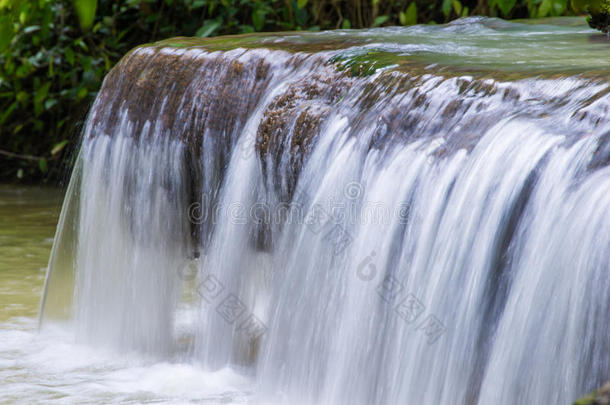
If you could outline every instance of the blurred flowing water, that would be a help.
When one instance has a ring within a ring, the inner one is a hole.
[[[289,404],[566,404],[610,378],[610,139],[608,132],[610,44],[571,18],[530,25],[491,19],[464,19],[446,26],[230,37],[210,40],[176,39],[136,48],[109,74],[89,116],[78,161],[65,200],[50,261],[41,316],[42,332],[28,343],[14,341],[15,349],[28,353],[30,363],[6,378],[37,367],[35,377],[18,382],[48,388],[31,392],[35,402],[54,398],[59,402],[183,402]]]

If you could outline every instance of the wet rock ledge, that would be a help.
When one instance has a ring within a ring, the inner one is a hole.
[[[434,64],[405,53],[373,50],[367,47],[368,38],[361,35],[336,36],[303,34],[257,34],[209,39],[176,38],[141,46],[128,53],[107,76],[90,115],[88,137],[122,133],[134,137],[167,136],[185,143],[195,162],[205,150],[215,149],[210,158],[221,176],[237,140],[245,133],[256,134],[251,149],[259,156],[262,168],[283,199],[289,198],[306,159],[333,117],[346,117],[348,136],[358,138],[365,148],[384,150],[397,144],[429,139],[444,139],[435,154],[440,159],[460,149],[471,149],[485,132],[504,118],[519,114],[573,140],[599,132],[610,115],[610,79],[608,72],[583,74],[497,69],[464,65]],[[607,165],[609,148],[600,144],[596,166]],[[599,138],[607,143],[609,136]]]

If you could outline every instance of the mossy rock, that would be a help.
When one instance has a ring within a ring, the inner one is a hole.
[[[571,8],[577,13],[588,13],[587,21],[590,27],[601,31],[605,33],[609,33],[610,15],[610,0],[571,0]]]
[[[577,400],[571,405],[610,405],[610,380],[603,387],[587,396]]]
[[[590,27],[598,30],[603,32],[607,34],[609,31],[610,17],[609,13],[604,12],[597,14],[592,14],[586,19]]]
[[[402,58],[394,53],[374,50],[361,50],[357,52],[340,53],[332,58],[329,62],[337,64],[338,71],[348,71],[351,76],[356,77],[363,77],[372,75],[378,70],[390,67],[398,67]]]

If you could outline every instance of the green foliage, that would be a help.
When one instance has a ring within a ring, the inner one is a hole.
[[[597,29],[605,33],[610,32],[610,0],[571,0],[571,6],[574,11],[578,13],[588,13],[587,21],[592,28]]]
[[[0,26],[1,36],[9,45],[0,43],[0,128],[0,149],[19,155],[9,160],[0,161],[1,178],[19,177],[32,178],[46,174],[52,166],[56,173],[58,158],[68,136],[83,116],[104,75],[122,53],[120,38],[111,35],[112,21],[101,22],[91,30],[85,31],[86,27],[92,25],[92,14],[78,12],[85,19],[81,22],[82,30],[78,26],[72,6],[66,3],[47,0],[33,1],[13,1],[0,3]]]
[[[574,11],[578,13],[588,13],[595,14],[606,13],[610,13],[610,0],[571,0],[571,6]]]
[[[417,23],[417,6],[415,2],[413,2],[407,7],[406,11],[403,11],[399,12],[399,21],[401,25],[413,25]]]
[[[569,13],[568,0],[354,0],[347,2],[332,0],[0,0],[0,180],[30,180],[58,176],[61,157],[72,149],[86,113],[108,70],[130,49],[139,44],[175,36],[210,36],[260,31],[344,29],[423,23],[441,23],[468,15],[484,15],[512,18],[556,16]],[[366,74],[381,67],[358,60],[359,64],[345,64],[355,74]],[[589,11],[592,6],[581,6],[586,0],[571,0],[578,3],[577,12]]]
[[[97,6],[97,0],[73,0],[73,4],[80,23],[81,27],[85,29],[89,29],[92,25],[95,18],[95,14]]]

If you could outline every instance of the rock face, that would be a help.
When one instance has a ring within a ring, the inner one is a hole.
[[[595,66],[584,68],[576,77],[573,73],[576,63],[557,65],[554,60],[518,61],[508,65],[501,58],[492,64],[484,63],[474,53],[467,61],[460,51],[454,58],[436,64],[425,34],[388,30],[371,31],[369,35],[343,33],[250,35],[210,39],[176,38],[138,47],[125,56],[108,75],[90,114],[87,136],[114,135],[125,123],[129,123],[129,136],[144,138],[163,133],[188,145],[185,161],[192,180],[191,193],[194,202],[202,188],[216,190],[222,182],[234,147],[244,133],[255,133],[250,145],[241,145],[244,152],[258,154],[261,170],[267,179],[267,190],[284,202],[290,202],[301,173],[320,135],[334,117],[345,116],[347,137],[358,142],[365,142],[368,149],[386,153],[395,145],[435,139],[434,158],[446,158],[461,150],[472,150],[482,135],[501,120],[523,111],[532,119],[546,126],[561,122],[571,142],[600,131],[610,111],[608,72]],[[446,42],[465,29],[503,30],[505,22],[471,19],[465,24],[459,22],[442,29],[450,34]],[[595,170],[610,163],[609,136],[601,137],[596,157],[588,169]],[[422,52],[410,52],[412,45],[404,41],[422,41]],[[374,133],[364,141],[362,133]],[[203,159],[206,163],[203,171],[198,163]],[[375,35],[378,43],[370,45]]]
[[[127,54],[107,77],[91,113],[89,135],[114,134],[123,119],[131,123],[133,136],[144,137],[160,129],[189,145],[193,160],[200,159],[204,148],[216,150],[211,165],[221,173],[227,165],[230,150],[247,126],[256,133],[255,145],[263,170],[284,200],[289,200],[302,167],[329,117],[343,114],[348,121],[350,136],[355,138],[372,127],[375,134],[368,148],[384,150],[391,144],[412,142],[419,139],[444,138],[444,146],[435,152],[439,157],[449,155],[462,148],[470,150],[484,132],[500,120],[518,111],[527,110],[532,119],[550,122],[565,120],[573,139],[595,132],[610,111],[607,80],[596,66],[572,76],[574,65],[558,66],[543,71],[535,64],[525,66],[522,62],[512,65],[476,63],[466,63],[458,58],[431,65],[431,56],[424,53],[405,54],[404,36],[391,30],[370,32],[379,36],[379,45],[370,47],[371,38],[361,35],[311,34],[251,35],[210,39],[177,38],[142,46]],[[504,27],[500,23],[474,20],[468,24],[487,30]],[[596,162],[605,165],[607,148],[600,144],[600,155]],[[464,23],[446,28],[458,32]],[[412,41],[425,41],[416,34]],[[279,173],[287,175],[281,183]]]
[[[598,390],[594,392],[588,396],[580,399],[574,402],[573,405],[610,405],[610,381],[605,384]]]

